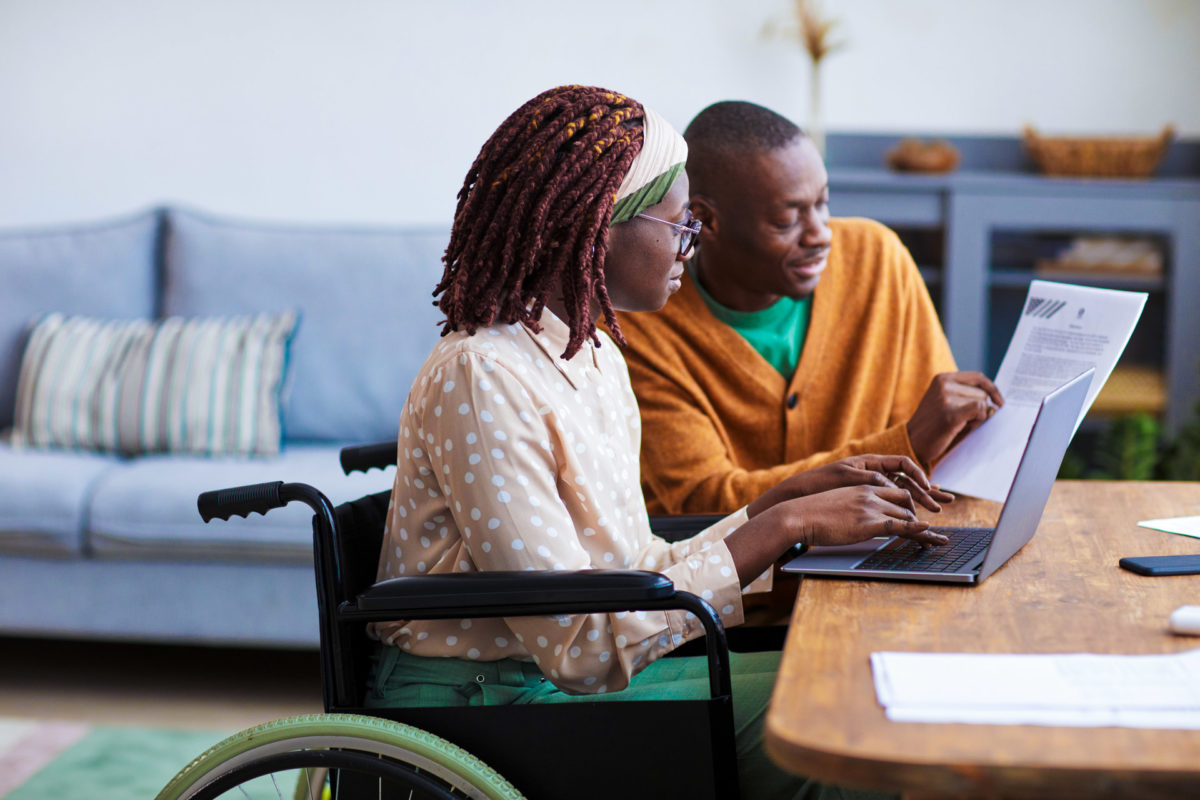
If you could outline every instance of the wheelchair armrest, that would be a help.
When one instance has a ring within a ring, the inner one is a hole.
[[[687,515],[653,516],[649,517],[649,525],[654,534],[667,541],[674,542],[689,538],[719,521],[728,515],[720,514],[689,514]]]
[[[342,448],[339,454],[340,464],[345,474],[349,475],[354,472],[366,472],[373,468],[385,469],[396,464],[397,454],[397,439],[364,445],[351,446]]]
[[[641,602],[666,599],[674,595],[674,584],[660,573],[630,570],[583,570],[579,571],[537,571],[458,573],[394,578],[377,583],[358,595],[355,604],[360,611],[397,611],[412,612],[431,609],[459,609],[464,612],[486,611],[488,607],[554,605],[599,602],[636,605]]]
[[[592,613],[618,611],[684,609],[695,615],[705,630],[711,696],[715,697],[731,695],[728,646],[723,624],[714,609],[699,596],[676,590],[672,581],[660,573],[632,570],[586,570],[461,573],[395,578],[379,582],[358,595],[354,601],[343,603],[336,614],[342,624],[393,619],[431,619]]]

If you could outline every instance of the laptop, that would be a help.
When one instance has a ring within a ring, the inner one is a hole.
[[[929,549],[902,537],[881,537],[846,546],[816,546],[783,565],[782,570],[793,573],[851,578],[978,584],[1005,563],[1034,536],[1093,377],[1095,370],[1090,369],[1043,397],[1013,481],[995,528],[932,527],[950,538],[950,543]]]

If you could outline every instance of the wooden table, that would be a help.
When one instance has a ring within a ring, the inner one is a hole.
[[[1200,731],[906,723],[889,722],[875,696],[868,654],[881,650],[950,652],[1162,654],[1200,648],[1200,637],[1176,636],[1166,630],[1168,615],[1181,604],[1200,604],[1200,576],[1141,577],[1116,566],[1121,556],[1198,553],[1199,540],[1136,527],[1137,519],[1200,515],[1200,483],[1057,482],[1034,540],[979,587],[807,578],[801,583],[766,724],[766,745],[771,757],[788,770],[828,782],[926,796],[1200,798]],[[1000,505],[962,497],[937,518],[943,524],[992,524]]]

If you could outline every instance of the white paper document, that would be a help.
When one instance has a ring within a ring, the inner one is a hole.
[[[1110,726],[1145,728],[1200,729],[1200,649],[1169,655],[1101,655],[1089,654],[1043,655],[876,652],[871,655],[876,695],[890,720],[911,722],[1050,725],[1057,726]]]
[[[1140,521],[1136,524],[1141,527],[1198,538],[1200,538],[1200,516],[1183,517],[1156,519]]]
[[[1019,322],[994,381],[1006,402],[992,417],[966,437],[934,468],[932,479],[945,489],[1001,502],[1006,498],[1043,397],[1092,366],[1096,371],[1076,425],[1076,429],[1092,404],[1126,346],[1145,305],[1146,293],[1111,290],[1035,280],[1030,285]]]

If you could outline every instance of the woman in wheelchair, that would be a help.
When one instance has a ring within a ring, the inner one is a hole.
[[[743,622],[742,593],[770,588],[771,564],[794,545],[846,544],[887,533],[936,544],[945,541],[915,517],[915,502],[934,510],[948,497],[931,486],[918,466],[901,456],[860,456],[790,477],[746,507],[685,541],[669,543],[651,533],[639,478],[640,418],[619,346],[623,339],[613,310],[653,311],[662,307],[679,283],[700,226],[690,215],[685,141],[662,117],[628,97],[595,87],[565,86],[542,93],[510,115],[483,146],[461,188],[442,279],[434,293],[446,318],[442,336],[415,380],[401,414],[396,473],[378,572],[379,580],[407,575],[483,571],[634,569],[656,571],[713,605],[727,627]],[[367,702],[372,706],[521,704],[673,697],[706,692],[703,658],[660,658],[704,632],[692,612],[670,611],[373,623],[371,634],[379,643]],[[733,656],[733,696],[743,797],[794,797],[830,789],[784,774],[761,751],[762,724],[780,654],[760,653]],[[885,476],[905,474],[903,487]]]

